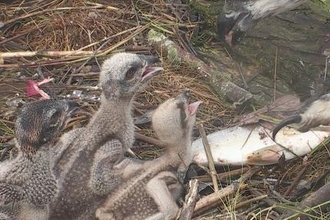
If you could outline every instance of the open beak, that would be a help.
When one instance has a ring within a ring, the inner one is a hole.
[[[140,58],[146,61],[147,65],[143,73],[142,74],[142,82],[144,82],[148,80],[156,75],[157,75],[163,71],[164,69],[162,67],[158,67],[150,66],[155,63],[160,62],[160,59],[154,56],[148,55],[139,55]]]
[[[300,123],[302,121],[302,117],[299,115],[295,115],[293,116],[292,116],[288,118],[283,120],[277,125],[276,125],[274,129],[273,130],[272,137],[275,141],[276,135],[283,127],[284,127],[290,124],[296,123]]]
[[[70,116],[76,112],[80,107],[78,103],[73,101],[67,101],[68,109],[68,115]]]
[[[142,74],[142,82],[144,82],[148,80],[156,75],[160,74],[159,73],[163,72],[164,69],[161,67],[157,67],[147,66],[145,70]]]
[[[197,110],[199,106],[202,102],[203,101],[197,101],[188,105],[188,111],[191,116],[195,114],[196,114]]]

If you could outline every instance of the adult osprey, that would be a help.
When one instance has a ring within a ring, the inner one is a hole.
[[[226,0],[226,2],[222,13],[218,16],[217,23],[217,29],[220,40],[225,41],[231,44],[239,41],[240,37],[250,28],[257,23],[259,19],[280,14],[280,13],[288,11],[293,9],[306,2],[308,0]]]

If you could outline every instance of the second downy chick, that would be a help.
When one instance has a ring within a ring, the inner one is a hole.
[[[134,219],[138,220],[147,219],[174,219],[179,209],[176,203],[176,199],[171,192],[171,185],[178,185],[177,172],[183,164],[187,166],[191,163],[190,149],[191,145],[191,135],[195,121],[197,108],[201,102],[197,102],[190,104],[188,103],[190,92],[186,91],[175,98],[168,100],[159,106],[155,111],[152,118],[153,128],[159,138],[166,145],[166,152],[160,157],[151,161],[147,161],[138,169],[134,169],[134,165],[128,165],[126,169],[130,176],[125,182],[113,190],[109,195],[107,201],[102,204],[96,211],[96,217],[103,220],[108,219],[118,220],[129,219]]]

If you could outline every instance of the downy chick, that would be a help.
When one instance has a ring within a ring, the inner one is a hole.
[[[65,136],[61,143],[69,143],[59,159],[58,163],[55,170],[60,182],[60,190],[59,195],[56,200],[52,205],[50,219],[92,219],[96,209],[100,202],[106,198],[108,192],[116,186],[120,181],[122,173],[117,170],[112,170],[111,166],[116,164],[123,159],[123,153],[128,150],[132,146],[134,139],[134,129],[133,120],[131,114],[134,97],[137,91],[145,86],[151,77],[164,70],[160,67],[152,67],[149,65],[159,61],[159,59],[152,56],[147,56],[128,53],[118,53],[105,60],[101,68],[99,83],[102,89],[101,102],[100,108],[86,127],[75,132],[73,141],[69,141],[65,140]],[[108,170],[97,169],[101,172],[92,173],[94,167],[103,167],[102,162]],[[99,152],[107,153],[106,159],[98,157],[103,154]]]
[[[2,219],[19,219],[30,220],[48,219],[48,205],[53,199],[58,191],[56,179],[52,171],[53,165],[51,156],[54,145],[57,138],[60,134],[72,112],[79,106],[73,102],[47,99],[30,103],[24,107],[16,122],[15,137],[16,135],[16,145],[18,149],[18,154],[16,158],[1,163],[0,168],[0,210]]]
[[[188,100],[190,95],[189,91],[186,91],[175,98],[168,100],[159,106],[155,111],[152,118],[153,128],[159,138],[166,145],[166,152],[160,157],[151,161],[147,161],[143,164],[141,169],[137,170],[128,179],[109,194],[107,201],[102,204],[96,212],[96,217],[103,220],[108,219],[118,220],[131,219],[141,220],[144,219],[174,219],[179,209],[176,203],[176,198],[171,193],[171,185],[178,185],[177,172],[183,164],[188,166],[192,160],[190,152],[191,142],[191,135],[195,121],[197,108],[201,102],[196,102],[189,105]],[[126,167],[129,173],[132,170],[130,166]]]
[[[303,113],[289,117],[289,118],[285,119],[278,124],[273,130],[273,139],[275,139],[277,133],[284,127],[288,125],[296,123],[295,128],[296,129],[301,132],[306,132],[312,128],[322,125],[330,125],[330,94],[325,94],[315,101],[310,104]]]

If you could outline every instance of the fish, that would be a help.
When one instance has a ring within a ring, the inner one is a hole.
[[[211,151],[215,165],[269,165],[278,163],[281,157],[285,157],[285,160],[290,160],[297,157],[301,157],[309,153],[318,146],[330,136],[330,129],[317,129],[302,133],[292,128],[286,127],[280,130],[276,137],[276,143],[272,138],[272,131],[260,125],[249,125],[247,126],[235,126],[209,134],[207,138],[210,145]],[[193,162],[203,165],[207,165],[208,162],[202,141],[202,138],[195,140],[192,144],[192,148]]]

